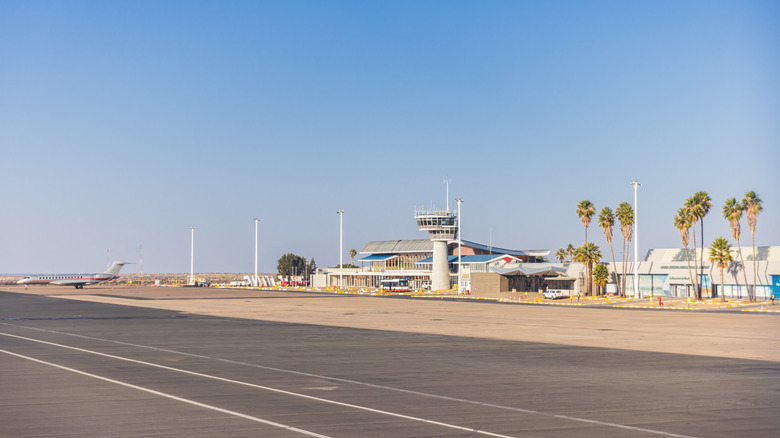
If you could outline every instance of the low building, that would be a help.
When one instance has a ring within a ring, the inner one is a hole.
[[[724,286],[721,292],[721,270],[713,263],[709,261],[709,248],[697,248],[696,252],[699,268],[698,274],[693,265],[694,250],[690,247],[687,252],[679,248],[653,249],[648,252],[644,260],[638,263],[639,291],[644,296],[694,297],[693,286],[701,281],[703,298],[720,297],[722,292],[726,298],[748,298],[748,287],[756,283],[755,295],[756,299],[768,299],[773,293],[780,298],[780,246],[775,246],[756,247],[756,257],[754,261],[751,247],[743,247],[744,267],[742,264],[737,248],[732,248],[733,261],[724,269],[722,281]],[[634,282],[633,277],[634,263],[626,263],[626,290],[631,297],[634,293]],[[623,263],[616,263],[618,277],[622,279]],[[756,273],[754,278],[754,266]]]

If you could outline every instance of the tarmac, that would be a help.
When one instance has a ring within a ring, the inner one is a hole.
[[[603,303],[584,306],[523,305],[476,300],[366,296],[308,292],[188,288],[89,287],[82,290],[50,286],[25,288],[11,287],[0,294],[0,436],[276,436],[376,437],[527,436],[551,437],[626,436],[775,436],[780,426],[780,315],[737,311],[671,311],[609,307]]]

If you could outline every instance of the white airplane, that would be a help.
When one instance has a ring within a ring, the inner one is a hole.
[[[81,289],[86,285],[90,285],[117,278],[121,268],[129,262],[115,261],[109,269],[102,273],[90,274],[63,274],[45,275],[27,276],[17,282],[17,284],[51,284],[67,286],[73,286],[77,289]]]

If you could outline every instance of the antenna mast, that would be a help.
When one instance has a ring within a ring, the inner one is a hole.
[[[451,183],[451,179],[449,177],[445,177],[443,181],[446,186],[446,211],[449,212],[449,184]]]

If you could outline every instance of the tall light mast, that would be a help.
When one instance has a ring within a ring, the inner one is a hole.
[[[259,218],[255,217],[254,219],[255,223],[255,248],[254,269],[254,274],[256,280],[258,276],[258,226]]]
[[[461,230],[461,208],[462,198],[456,198],[456,200],[458,207],[457,225],[458,225],[457,231],[458,237],[458,294],[464,293],[462,291],[462,260],[461,255],[462,251]]]
[[[191,262],[190,283],[192,285],[194,285],[195,281],[194,280],[194,231],[195,227],[191,225],[190,230],[191,228]]]
[[[642,298],[641,293],[639,290],[638,263],[639,263],[638,256],[638,216],[637,193],[638,186],[642,185],[637,181],[630,181],[634,188],[634,213],[635,217],[634,222],[634,282],[635,298]]]
[[[343,288],[343,216],[344,210],[340,210],[336,212],[339,214],[340,222],[340,243],[339,266],[340,268],[339,273],[339,289]]]

